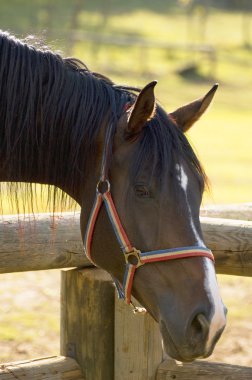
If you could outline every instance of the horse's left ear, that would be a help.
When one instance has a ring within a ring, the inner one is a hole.
[[[218,87],[218,84],[215,84],[211,89],[203,98],[195,100],[195,101],[179,108],[175,111],[170,114],[171,116],[176,122],[179,128],[180,128],[185,132],[196,122],[207,109],[211,102]]]
[[[127,124],[127,133],[134,135],[140,133],[146,124],[148,120],[150,120],[154,114],[155,109],[156,105],[155,99],[154,88],[158,81],[153,81],[147,85],[142,89],[137,98],[135,103],[134,103],[132,111]]]

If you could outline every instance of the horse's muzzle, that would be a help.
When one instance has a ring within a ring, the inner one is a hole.
[[[181,333],[175,336],[171,335],[168,328],[163,320],[160,321],[160,330],[162,337],[163,341],[163,345],[165,352],[172,358],[184,362],[190,362],[198,358],[205,358],[211,355],[212,352],[225,327],[225,326],[218,330],[213,338],[210,346],[207,344],[209,335],[210,325],[207,319],[203,313],[198,313],[200,314],[195,315],[189,323],[186,329],[181,329]]]

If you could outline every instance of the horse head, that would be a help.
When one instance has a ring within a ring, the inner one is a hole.
[[[173,358],[183,361],[190,361],[199,357],[206,357],[210,355],[225,326],[226,312],[219,293],[214,266],[211,255],[205,246],[202,235],[199,218],[200,206],[206,178],[203,170],[184,134],[205,111],[213,98],[217,85],[210,90],[206,96],[178,109],[169,115],[155,101],[154,88],[157,82],[151,82],[127,106],[117,125],[113,143],[113,152],[108,171],[109,179],[104,180],[105,192],[98,190],[99,206],[97,198],[92,212],[96,219],[91,221],[91,237],[94,248],[92,258],[95,264],[110,272],[119,285],[125,282],[125,265],[134,267],[134,279],[129,277],[126,281],[132,281],[130,288],[132,294],[148,311],[159,324],[165,350]],[[130,256],[134,245],[134,253],[130,263],[121,255],[118,240],[121,246],[130,246]],[[82,230],[88,229],[86,217],[82,216]],[[103,199],[105,203],[108,215],[103,207],[97,216]],[[114,237],[124,233],[126,242]],[[110,191],[111,201],[104,198],[104,193]],[[153,260],[145,260],[148,255],[153,255]],[[165,254],[165,259],[159,258]]]

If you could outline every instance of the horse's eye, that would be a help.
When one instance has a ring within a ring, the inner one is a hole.
[[[134,187],[134,191],[136,196],[144,198],[149,198],[151,197],[151,193],[149,189],[146,185],[142,184],[136,184]]]

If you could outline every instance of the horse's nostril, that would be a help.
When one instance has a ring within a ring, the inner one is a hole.
[[[228,313],[228,310],[226,306],[224,304],[224,313],[226,317]]]
[[[204,314],[197,314],[192,321],[190,328],[191,336],[197,339],[198,338],[200,337],[201,339],[207,337],[209,330],[209,323]]]

